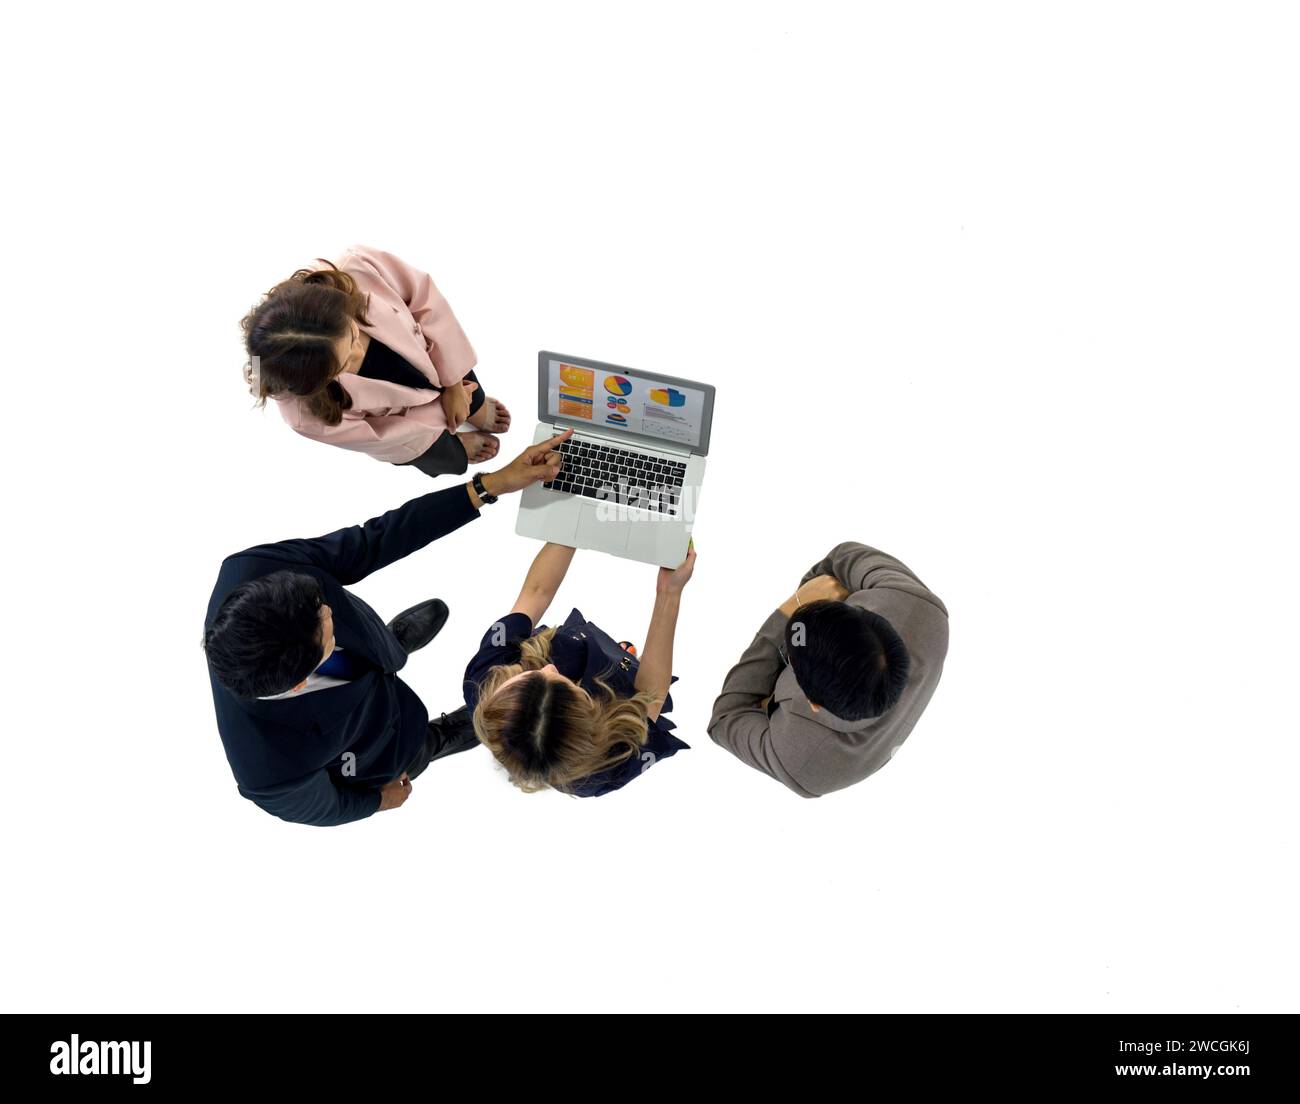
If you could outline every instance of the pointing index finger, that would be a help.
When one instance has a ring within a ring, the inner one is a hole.
[[[570,428],[564,432],[556,435],[549,440],[540,444],[535,447],[540,454],[551,450],[570,437],[574,432],[574,428]]]

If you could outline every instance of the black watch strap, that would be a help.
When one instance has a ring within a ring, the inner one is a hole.
[[[497,496],[488,493],[483,485],[481,473],[475,473],[471,482],[474,490],[479,499],[482,504],[491,504],[497,501]]]

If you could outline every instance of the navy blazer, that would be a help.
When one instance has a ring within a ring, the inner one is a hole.
[[[574,608],[552,639],[550,659],[561,673],[594,695],[599,693],[598,679],[620,697],[632,697],[640,661]],[[657,720],[648,723],[647,739],[638,753],[611,767],[578,780],[567,791],[579,797],[600,796],[623,787],[658,762],[690,746],[671,734],[676,725],[665,715],[672,709],[671,694],[667,695]],[[480,686],[493,667],[518,663],[520,656],[519,642],[544,629],[543,625],[534,630],[530,619],[523,613],[512,613],[493,625],[484,636],[479,651],[467,667],[464,683],[465,701],[471,711],[477,706]]]
[[[396,676],[408,656],[375,610],[343,588],[423,547],[478,517],[463,484],[425,495],[370,521],[313,539],[296,539],[249,548],[224,560],[206,612],[205,631],[229,592],[241,583],[286,569],[319,579],[325,603],[331,607],[338,646],[371,662],[375,669],[346,684],[278,700],[238,699],[210,675],[219,732],[240,793],[269,813],[289,821],[326,826],[367,818],[379,809],[381,786],[398,776],[414,760],[427,738],[427,711],[417,695]]]

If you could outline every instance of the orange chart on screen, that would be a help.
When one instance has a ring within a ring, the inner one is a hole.
[[[591,420],[593,416],[594,398],[594,372],[590,369],[565,364],[560,366],[560,382],[558,400],[558,414]]]
[[[589,392],[593,389],[594,375],[593,370],[562,363],[560,367],[560,382],[573,388],[584,389]]]

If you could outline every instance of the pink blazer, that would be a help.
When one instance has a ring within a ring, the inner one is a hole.
[[[459,381],[476,365],[476,355],[451,309],[428,275],[386,252],[354,245],[336,263],[353,278],[361,292],[369,294],[368,324],[362,327],[369,335],[402,356],[436,386],[445,387]],[[299,434],[388,462],[405,462],[421,456],[447,428],[438,392],[362,377],[350,372],[335,377],[353,401],[338,426],[329,426],[309,414],[298,397],[276,399],[283,419]]]

